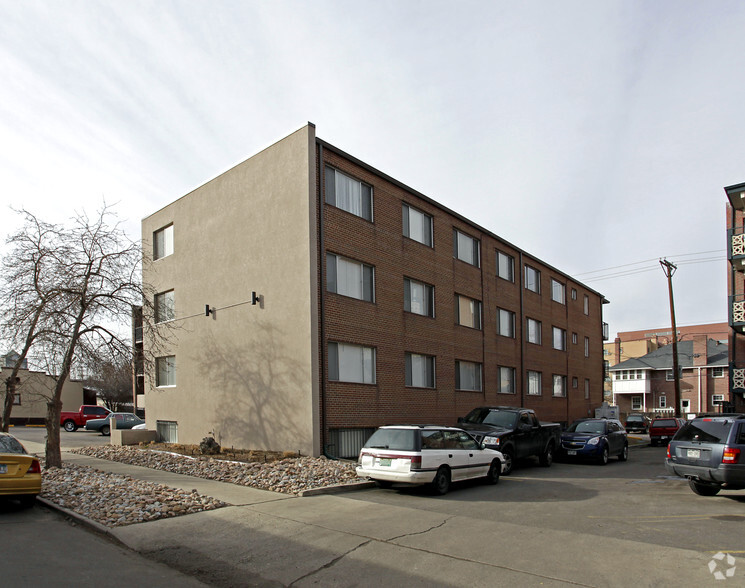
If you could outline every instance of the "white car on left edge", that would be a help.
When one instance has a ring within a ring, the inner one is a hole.
[[[465,431],[460,428],[429,425],[389,425],[380,428],[369,438],[360,452],[356,470],[359,477],[371,479],[385,489],[394,483],[429,484],[436,494],[447,494],[452,481],[482,478],[489,484],[497,484],[505,462],[502,452],[484,447]]]

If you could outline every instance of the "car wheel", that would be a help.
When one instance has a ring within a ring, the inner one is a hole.
[[[18,497],[18,499],[22,508],[32,508],[35,503],[36,499],[36,495],[23,495]]]
[[[609,454],[607,446],[606,446],[604,447],[603,447],[601,455],[598,457],[598,461],[599,465],[606,465],[608,462],[609,458]]]
[[[540,456],[539,461],[540,465],[544,467],[549,467],[552,465],[554,457],[554,448],[553,443],[549,443],[549,444],[544,453]]]
[[[375,480],[375,482],[376,486],[382,489],[388,489],[392,487],[393,483],[393,482],[382,480]]]
[[[621,461],[626,461],[628,458],[628,445],[624,445],[622,451],[618,456],[618,460]]]
[[[501,450],[504,458],[504,468],[502,474],[505,475],[511,475],[514,465],[514,457],[513,450],[510,446]]]
[[[109,436],[110,434],[110,426],[106,425],[101,428],[101,434],[104,436]]]
[[[501,462],[496,458],[491,464],[485,479],[487,484],[495,485],[499,482],[499,478],[501,473]]]
[[[73,420],[67,420],[63,423],[63,427],[65,431],[70,432],[75,432],[77,429],[77,427]]]
[[[432,490],[439,495],[443,495],[447,493],[449,489],[451,481],[450,470],[445,466],[441,466],[438,470],[431,484]]]
[[[689,485],[693,492],[701,496],[714,496],[718,494],[721,489],[720,485],[704,483],[693,480],[689,480]]]

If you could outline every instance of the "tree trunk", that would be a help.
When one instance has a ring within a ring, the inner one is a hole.
[[[8,433],[10,422],[10,418],[12,410],[16,387],[15,382],[15,378],[13,374],[8,378],[6,380],[6,392],[3,409],[2,418],[0,421],[0,431]]]
[[[46,422],[47,438],[45,456],[45,469],[53,467],[62,467],[60,440],[60,420],[62,403],[59,395],[55,391],[55,395],[47,402],[47,415]]]

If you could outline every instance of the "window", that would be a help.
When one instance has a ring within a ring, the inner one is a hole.
[[[712,377],[716,378],[720,378],[724,377],[724,368],[722,367],[714,367],[712,371]]]
[[[589,399],[590,397],[590,381],[589,379],[585,379],[584,384],[584,393],[585,399]]]
[[[712,397],[712,404],[717,405],[721,405],[724,401],[724,395],[722,394],[713,394]]]
[[[456,361],[456,390],[481,391],[482,387],[482,367],[480,363],[476,363],[463,361]]]
[[[674,381],[674,373],[672,369],[668,369],[670,370],[666,370],[666,381]]]
[[[589,337],[585,337],[584,340],[584,355],[587,359],[590,355],[590,341]]]
[[[374,302],[374,267],[341,257],[327,252],[327,291],[366,301]]]
[[[577,333],[572,333],[572,342],[573,344],[577,344],[578,342],[578,337]]]
[[[566,330],[556,327],[552,327],[553,337],[553,348],[562,351],[566,350]]]
[[[527,375],[528,395],[541,395],[542,391],[542,376],[541,372],[528,370]]]
[[[561,304],[565,304],[565,285],[551,278],[551,294],[552,300],[557,302]]]
[[[507,394],[515,394],[515,369],[511,367],[499,367],[498,373],[499,377],[498,382],[498,393]]]
[[[562,397],[566,396],[567,382],[567,376],[553,374],[553,396],[558,397]]]
[[[404,278],[404,310],[408,312],[430,317],[434,317],[434,287],[408,278]]]
[[[157,260],[170,255],[174,253],[174,229],[172,224],[153,233],[153,259]]]
[[[632,396],[631,401],[631,407],[633,411],[641,411],[642,409],[642,397],[640,396]]]
[[[497,273],[498,277],[514,283],[514,257],[511,256],[500,251],[497,251]]]
[[[574,389],[578,389],[578,379],[577,377],[573,377],[572,380],[572,388]]]
[[[329,167],[326,167],[325,174],[326,199],[327,203],[372,222],[372,187]]]
[[[577,290],[574,288],[572,288],[571,291],[571,299],[574,300],[572,301],[577,300]]]
[[[176,386],[176,375],[175,356],[156,357],[156,387]]]
[[[457,321],[459,325],[477,329],[481,329],[481,302],[460,295],[456,295],[456,303]]]
[[[329,366],[328,377],[330,381],[338,381],[371,384],[376,384],[376,354],[374,348],[335,342],[328,342],[328,360]]]
[[[540,293],[540,272],[536,269],[530,266],[526,265],[525,268],[525,288],[534,292]]]
[[[497,318],[497,331],[499,335],[512,338],[515,338],[515,313],[504,309],[498,309]]]
[[[406,353],[405,358],[405,385],[410,387],[435,388],[435,358],[432,356],[422,355],[410,353]]]
[[[540,345],[542,344],[541,322],[527,317],[527,339],[529,343]]]
[[[589,297],[588,295],[584,295],[583,302],[583,310],[585,315],[589,315]]]
[[[402,208],[403,220],[403,235],[422,244],[432,247],[433,243],[432,217],[411,207],[404,203]]]
[[[667,406],[666,396],[665,395],[661,395],[659,398],[659,407],[662,408],[666,408]]]
[[[15,393],[14,395],[12,404],[15,406],[17,406],[21,405],[21,393]]]
[[[159,294],[156,294],[154,298],[155,314],[155,322],[159,323],[175,319],[175,306],[174,291],[170,290]]]
[[[453,231],[454,257],[460,260],[480,268],[480,258],[479,241],[455,229]]]

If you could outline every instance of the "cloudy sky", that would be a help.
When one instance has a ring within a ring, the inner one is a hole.
[[[603,293],[612,303],[604,308],[611,332],[670,326],[667,283],[658,260],[665,257],[679,265],[673,281],[678,325],[727,321],[725,206],[724,186],[745,182],[745,52],[739,41],[745,22],[744,1],[629,0],[437,1],[268,1],[0,0],[0,238],[17,222],[9,206],[22,206],[52,222],[113,202],[133,237],[139,238],[140,219],[311,121],[318,136],[460,213]]]

